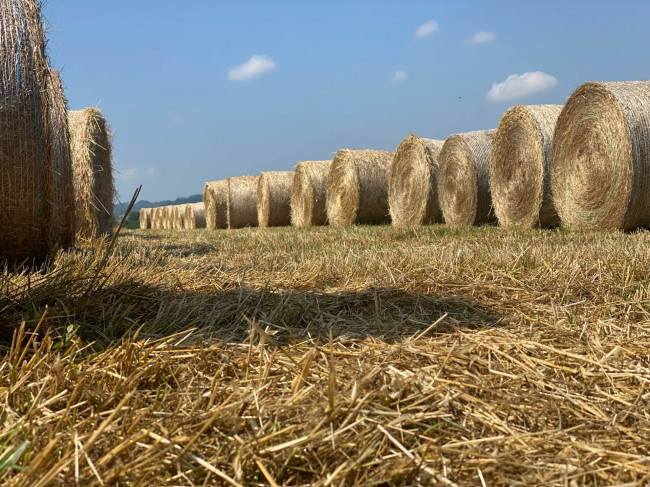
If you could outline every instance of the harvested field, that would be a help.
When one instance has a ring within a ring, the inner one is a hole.
[[[650,233],[596,233],[431,225],[406,229],[392,226],[294,229],[246,229],[228,232],[127,231],[104,261],[105,246],[91,246],[61,254],[49,265],[49,274],[2,272],[0,370],[0,458],[0,482],[6,486],[65,485],[539,485],[646,485],[650,480],[650,359]]]
[[[225,229],[228,227],[227,216],[228,183],[227,180],[218,180],[220,181],[207,182],[204,187],[203,200],[205,207],[206,226],[208,230]]]
[[[328,176],[332,161],[302,161],[296,165],[291,190],[291,221],[294,226],[303,227],[318,225],[325,225],[327,221],[326,195]]]
[[[286,226],[291,224],[291,189],[294,173],[293,171],[273,171],[271,172],[261,172],[258,178],[257,195],[257,216],[259,227],[280,226]]]

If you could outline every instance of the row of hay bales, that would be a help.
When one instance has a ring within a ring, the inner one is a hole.
[[[573,228],[621,229],[650,228],[650,82],[585,83],[575,91],[565,105],[514,106],[504,114],[497,129],[453,134],[443,141],[408,135],[394,152],[340,149],[331,161],[301,161],[293,171],[262,172],[259,176],[244,176],[206,183],[203,196],[206,228],[212,229],[293,225],[297,226],[393,223],[402,226],[444,222],[453,225],[478,225],[498,222],[504,226],[551,227],[561,222]],[[183,223],[172,223],[161,228],[184,228]]]
[[[110,133],[105,121],[98,110],[69,111],[60,75],[49,67],[40,3],[35,0],[0,0],[2,19],[0,23],[0,145],[0,229],[0,260],[40,261],[59,249],[73,245],[79,240],[109,232],[113,225],[113,182],[111,156]]]
[[[176,230],[206,228],[206,223],[204,202],[174,205],[152,208],[142,208],[139,213],[139,220],[140,228],[145,229],[149,228],[156,229],[172,229]]]

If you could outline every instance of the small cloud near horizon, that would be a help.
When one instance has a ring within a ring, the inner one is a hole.
[[[138,177],[139,173],[139,168],[130,168],[120,171],[116,171],[116,178],[118,182],[122,183],[126,183],[134,181]]]
[[[494,83],[486,95],[486,100],[494,102],[506,101],[527,96],[531,94],[544,92],[554,87],[557,83],[557,79],[553,76],[539,71],[529,72],[521,74],[513,74],[507,77],[505,81],[498,83]]]
[[[434,20],[430,20],[420,26],[415,32],[415,36],[421,38],[429,36],[439,29],[439,25],[438,22]]]
[[[496,34],[491,32],[482,31],[478,31],[471,38],[469,43],[473,45],[478,44],[488,43],[494,41],[496,38]]]
[[[253,54],[249,60],[235,68],[230,69],[228,73],[228,79],[235,82],[240,81],[246,81],[262,75],[278,68],[270,56]]]
[[[395,83],[403,81],[407,79],[408,75],[405,71],[397,70],[391,78],[391,82]]]

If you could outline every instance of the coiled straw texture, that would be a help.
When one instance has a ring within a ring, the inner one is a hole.
[[[257,211],[256,203],[257,197],[257,183],[258,177],[254,176],[240,176],[227,179],[228,183],[227,215],[228,227],[230,229],[258,226]]]

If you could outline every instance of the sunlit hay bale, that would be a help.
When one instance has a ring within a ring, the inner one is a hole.
[[[494,210],[500,224],[504,226],[517,226],[531,228],[535,226],[550,227],[558,223],[558,218],[550,194],[550,174],[553,133],[557,119],[562,109],[562,105],[536,105],[528,106],[516,105],[508,110],[501,119],[494,142],[490,162],[490,188]]]
[[[21,260],[40,260],[51,254],[66,241],[64,174],[61,160],[54,149],[53,139],[61,140],[52,124],[58,117],[52,113],[52,79],[46,56],[40,2],[25,0],[0,0],[2,18],[0,25],[0,146],[0,259]]]
[[[155,229],[163,229],[163,219],[164,217],[163,212],[163,208],[161,207],[157,207],[152,209],[152,228]]]
[[[404,139],[397,149],[390,168],[388,180],[388,197],[390,214],[393,224],[399,226],[411,226],[429,223],[443,223],[443,218],[438,201],[437,186],[438,157],[444,141],[424,138],[411,134]]]
[[[257,176],[242,176],[227,179],[228,183],[227,214],[228,228],[233,229],[247,227],[254,227],[258,226],[256,201],[257,197]]]
[[[203,201],[198,203],[193,203],[185,205],[184,222],[184,228],[189,229],[206,228],[205,207]]]
[[[208,230],[223,229],[228,227],[227,216],[228,184],[227,180],[219,180],[206,183],[204,188],[203,199],[205,206],[205,213],[206,227]]]
[[[162,207],[162,228],[166,230],[172,229],[173,223],[173,219],[171,206],[166,206]]]
[[[560,115],[555,128],[551,172],[551,188],[556,209],[563,223],[574,228],[611,230],[616,229],[630,230],[640,227],[650,228],[650,81],[633,81],[629,82],[589,82],[582,85],[571,95]]]
[[[172,228],[175,230],[184,230],[184,220],[185,208],[186,204],[179,205],[172,205]]]
[[[334,156],[328,177],[327,194],[327,212],[330,225],[341,226],[356,224],[376,224],[385,223],[390,221],[388,205],[388,172],[394,153],[390,152],[371,150],[352,150],[344,149],[338,151]]]
[[[151,214],[152,208],[142,208],[139,212],[139,221],[140,229],[147,229],[152,228]]]
[[[326,195],[328,176],[332,161],[304,161],[298,163],[295,167],[291,190],[291,222],[294,226],[301,227],[316,225],[325,225],[327,221]]]
[[[260,227],[281,226],[289,225],[291,209],[290,205],[291,195],[291,187],[293,179],[293,171],[274,171],[272,172],[261,172],[258,178],[257,196],[256,202],[258,223]]]
[[[68,115],[70,131],[74,190],[75,196],[74,200],[75,230],[77,237],[84,239],[98,237],[102,235],[111,233],[114,225],[114,198],[115,192],[112,168],[112,155],[110,130],[106,121],[99,110],[91,107],[78,111],[69,111]]]
[[[439,155],[438,180],[438,191],[439,203],[446,223],[452,225],[478,225],[492,222],[496,220],[493,212],[489,187],[489,168],[491,151],[496,130],[486,130],[452,135],[446,139]]]

